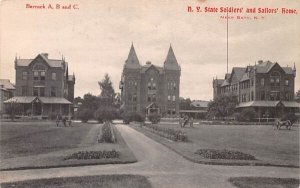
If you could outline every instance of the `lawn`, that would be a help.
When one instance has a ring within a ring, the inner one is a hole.
[[[299,127],[293,127],[292,130],[274,130],[273,126],[241,125],[195,125],[194,128],[187,127],[181,128],[176,124],[162,123],[158,125],[165,128],[172,128],[177,130],[181,130],[187,133],[189,142],[171,142],[151,134],[146,129],[141,129],[136,125],[131,125],[136,129],[143,132],[154,139],[174,150],[190,160],[203,163],[236,164],[249,164],[253,165],[257,164],[287,166],[295,166],[299,167]],[[258,161],[228,160],[222,160],[206,159],[194,153],[200,149],[204,149],[229,150],[242,152],[254,156]]]
[[[39,187],[48,188],[75,188],[88,187],[118,188],[120,187],[125,188],[151,188],[151,184],[146,177],[137,175],[102,175],[100,176],[94,176],[74,177],[58,178],[33,180],[1,184],[1,188],[41,188]]]
[[[44,121],[46,122],[2,122],[0,126],[1,130],[0,145],[1,149],[0,162],[0,170],[17,169],[44,168],[55,167],[74,166],[98,164],[129,163],[136,162],[136,159],[132,152],[128,147],[118,131],[114,127],[117,143],[112,144],[106,143],[97,143],[98,135],[101,129],[102,125],[97,124],[73,123],[73,127],[57,127],[54,122]],[[75,153],[82,152],[90,152],[113,151],[111,150],[117,151],[119,155],[117,158],[107,158],[82,160],[72,159],[65,160],[67,157]]]
[[[0,124],[1,129],[0,133],[1,135],[0,139],[1,153],[1,159],[11,158],[23,156],[34,155],[56,151],[65,149],[76,148],[83,140],[87,134],[93,126],[92,124],[83,124],[79,123],[73,124],[73,127],[57,127],[54,122],[13,122],[15,123],[8,122],[4,122]]]
[[[233,177],[235,178],[230,178],[229,181],[230,182],[234,185],[239,188],[299,188],[299,179],[285,178],[279,178],[259,177]]]

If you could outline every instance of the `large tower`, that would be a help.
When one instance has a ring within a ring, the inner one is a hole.
[[[141,66],[134,48],[133,44],[132,43],[129,53],[128,57],[124,64],[122,76],[120,84],[121,94],[122,108],[128,112],[138,112],[141,110],[140,107],[140,83],[141,77],[140,72]]]
[[[180,80],[181,68],[179,64],[178,63],[171,45],[170,45],[168,53],[165,61],[164,62],[164,66],[163,66],[165,74],[164,79],[165,87],[166,85],[164,94],[167,96],[163,97],[167,100],[165,100],[165,104],[164,106],[168,109],[163,109],[168,113],[166,114],[175,115],[179,115],[179,106]]]

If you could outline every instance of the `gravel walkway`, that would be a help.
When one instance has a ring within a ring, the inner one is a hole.
[[[33,179],[60,177],[79,176],[113,174],[135,174],[147,176],[154,187],[164,187],[168,188],[181,187],[187,188],[200,187],[233,187],[228,181],[229,177],[249,176],[270,177],[293,178],[299,178],[299,169],[295,168],[270,167],[248,166],[228,166],[206,165],[198,164],[188,161],[179,155],[162,145],[127,126],[123,125],[116,125],[118,129],[127,143],[134,153],[139,162],[131,164],[88,166],[44,169],[30,170],[6,171],[2,171],[0,177],[0,182],[8,182]]]

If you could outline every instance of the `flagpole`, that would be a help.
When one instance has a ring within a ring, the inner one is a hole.
[[[227,75],[228,73],[228,11],[227,13]]]

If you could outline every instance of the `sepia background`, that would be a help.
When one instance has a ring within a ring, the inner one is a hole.
[[[226,71],[226,57],[227,35],[226,30],[227,24],[226,20],[219,17],[227,15],[223,13],[187,13],[187,6],[216,7],[225,6],[267,8],[293,8],[300,10],[300,1],[276,0],[269,1],[253,0],[237,0],[233,1],[223,0],[155,0],[151,1],[141,0],[111,0],[107,1],[85,0],[3,0],[0,5],[0,77],[9,79],[15,83],[14,57],[29,59],[34,58],[40,53],[49,53],[49,59],[61,59],[63,55],[69,64],[69,73],[74,72],[76,77],[75,92],[75,98],[89,92],[96,95],[101,93],[97,82],[107,73],[111,76],[116,91],[119,91],[118,87],[124,63],[127,58],[131,44],[133,43],[141,64],[150,61],[154,64],[162,66],[167,54],[170,44],[172,44],[176,57],[182,68],[181,77],[180,96],[193,99],[212,100],[212,83],[213,77],[223,78]],[[300,90],[300,18],[299,14],[230,14],[244,16],[259,16],[258,20],[244,20],[230,19],[228,24],[229,48],[229,72],[233,66],[244,67],[259,60],[277,62],[282,66],[292,66],[296,63],[297,71],[295,91]],[[62,5],[77,4],[79,9],[75,10],[49,9],[27,9],[25,4],[38,5]]]

